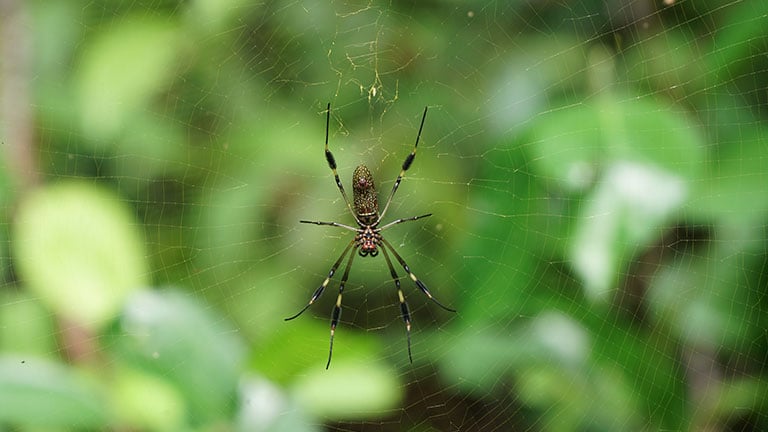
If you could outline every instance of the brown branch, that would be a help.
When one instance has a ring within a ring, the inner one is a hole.
[[[21,193],[38,183],[38,173],[33,155],[34,131],[33,113],[29,87],[29,77],[32,76],[30,56],[32,43],[29,31],[29,20],[21,0],[0,0],[0,63],[0,133],[2,133],[2,150],[7,167],[17,188]]]

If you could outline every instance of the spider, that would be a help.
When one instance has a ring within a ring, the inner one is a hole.
[[[360,257],[376,257],[381,249],[397,291],[402,317],[406,327],[408,358],[412,362],[410,331],[411,327],[410,312],[401,288],[400,280],[390,258],[390,252],[422,293],[439,306],[447,311],[457,312],[436,300],[423,282],[419,280],[390,242],[383,237],[381,232],[400,223],[416,220],[431,216],[430,214],[398,219],[379,226],[406,172],[413,162],[427,113],[427,106],[425,108],[414,147],[403,163],[402,168],[389,195],[383,210],[379,212],[378,200],[373,178],[369,169],[364,165],[358,165],[353,174],[353,200],[351,204],[337,172],[336,161],[328,146],[328,141],[330,114],[330,102],[327,106],[325,145],[325,158],[334,176],[336,184],[350,212],[355,220],[357,227],[334,222],[328,222],[301,220],[301,223],[338,227],[355,232],[355,236],[348,244],[334,263],[322,284],[315,290],[306,306],[296,314],[284,319],[287,321],[295,319],[305,311],[320,297],[347,254],[352,251],[347,260],[340,283],[337,299],[332,312],[330,328],[330,346],[326,370],[331,362],[335,330],[341,315],[342,296],[355,255],[354,250]]]

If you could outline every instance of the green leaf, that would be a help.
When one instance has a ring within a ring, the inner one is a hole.
[[[754,83],[752,74],[761,70],[764,65],[765,45],[768,40],[768,2],[759,1],[757,2],[741,2],[728,9],[727,13],[723,18],[718,31],[712,38],[714,45],[708,52],[707,58],[710,83],[728,83],[742,76],[746,76]]]
[[[738,244],[734,239],[735,235],[722,235],[726,240],[719,240],[692,252],[688,256],[660,269],[651,280],[648,304],[659,320],[669,325],[678,335],[681,340],[687,341],[690,345],[738,350],[742,353],[756,349],[754,341],[764,336],[767,321],[762,298],[755,298],[753,288],[764,283],[765,257],[762,250],[755,255],[753,247],[764,248],[764,238],[756,241],[751,237]]]
[[[147,283],[148,272],[141,236],[127,206],[110,192],[90,184],[68,182],[42,188],[27,196],[20,204],[14,229],[14,254],[21,280],[55,313],[63,315],[88,328],[96,329],[115,316],[130,292],[143,288]]]
[[[620,271],[632,258],[639,245],[651,244],[669,218],[683,203],[687,195],[687,189],[683,180],[654,166],[627,162],[615,164],[607,168],[592,196],[591,200],[586,202],[572,240],[571,260],[576,271],[584,281],[586,292],[591,299],[606,298]]]
[[[441,358],[440,369],[447,381],[460,377],[455,385],[464,392],[482,397],[496,392],[505,385],[503,376],[511,374],[515,383],[515,391],[521,402],[541,413],[542,422],[555,424],[566,420],[571,428],[552,430],[579,430],[590,429],[585,425],[594,425],[596,430],[637,430],[644,420],[635,414],[641,401],[631,383],[633,377],[613,365],[609,367],[601,366],[597,369],[594,361],[595,339],[583,324],[560,312],[546,311],[531,319],[518,320],[510,332],[509,326],[498,330],[486,327],[477,331],[465,331],[462,337],[450,340],[451,346]],[[447,344],[448,337],[437,343]]]
[[[35,358],[13,357],[0,357],[0,424],[8,424],[31,427],[66,428],[70,430],[78,428],[104,428],[107,424],[108,418],[101,394],[89,385],[87,381],[73,370],[62,365]]]
[[[697,96],[704,92],[708,85],[706,80],[708,72],[697,43],[697,35],[687,27],[681,27],[651,37],[634,40],[632,44],[626,47],[624,62],[616,62],[626,75],[618,79],[624,82],[628,82],[631,86],[644,94],[659,94],[668,95],[671,99],[678,100],[682,98],[697,101]]]
[[[531,134],[533,143],[530,147],[533,163],[539,173],[569,193],[587,191],[591,194],[579,210],[568,256],[576,271],[585,283],[585,292],[592,299],[605,299],[621,271],[633,257],[633,253],[656,238],[660,230],[688,199],[692,181],[696,179],[704,157],[702,136],[686,117],[672,107],[650,100],[636,100],[620,101],[612,97],[606,97],[591,105],[579,105],[544,115]]]
[[[13,179],[15,173],[9,161],[13,152],[9,150],[3,141],[2,146],[6,151],[0,153],[0,208],[6,209],[11,208],[16,194],[14,180],[17,182],[22,179]],[[5,211],[0,217],[0,278],[5,279],[10,272],[11,264],[9,249],[9,231],[8,218],[11,212]],[[8,133],[2,130],[4,127],[0,131],[0,136],[4,136]]]
[[[500,317],[529,316],[536,314],[543,307],[551,307],[553,299],[549,290],[540,289],[545,267],[536,258],[551,253],[546,249],[555,247],[553,240],[558,236],[552,232],[557,231],[564,218],[549,217],[550,212],[544,199],[545,191],[526,170],[509,169],[525,165],[525,161],[519,149],[500,147],[486,153],[488,162],[476,183],[479,192],[472,194],[468,213],[471,217],[467,229],[473,233],[459,249],[463,251],[456,264],[462,271],[458,286],[482,287],[481,292],[465,303],[455,305],[460,311],[461,320],[467,323],[496,322]]]
[[[495,330],[491,328],[485,328],[478,331],[467,330],[462,337],[452,340],[444,355],[440,356],[442,369],[447,377],[462,377],[458,385],[470,392],[486,394],[499,384],[499,376],[510,372],[518,374],[542,364],[550,364],[555,368],[562,368],[570,370],[580,369],[588,365],[587,361],[592,345],[589,335],[581,324],[563,313],[554,311],[546,311],[533,318],[517,320],[511,329]],[[449,343],[446,338],[434,335],[439,339],[437,343],[445,349],[445,345]]]
[[[212,34],[216,32],[226,31],[228,25],[236,25],[237,21],[242,15],[245,10],[250,7],[255,7],[258,5],[250,3],[248,0],[199,0],[189,4],[189,18],[196,31],[201,31]]]
[[[268,380],[258,376],[248,376],[241,378],[239,389],[240,402],[236,418],[236,431],[249,432],[313,432],[321,430],[320,425],[311,419],[303,408],[294,400],[290,400],[282,389]]]
[[[116,349],[130,362],[155,374],[159,377],[173,384],[186,399],[188,410],[194,422],[205,423],[221,417],[234,410],[237,384],[244,355],[244,347],[232,328],[197,302],[177,291],[141,292],[129,300],[113,337]]]
[[[590,378],[615,390],[622,389],[621,396],[614,391],[606,392],[602,389],[594,389],[590,394],[600,395],[593,400],[596,411],[592,416],[605,415],[604,407],[633,400],[633,413],[654,413],[649,416],[645,414],[642,420],[647,423],[651,422],[658,427],[650,427],[650,430],[683,430],[683,423],[686,413],[685,409],[686,393],[685,382],[682,378],[678,356],[679,345],[671,342],[677,340],[662,327],[640,334],[634,326],[626,320],[621,320],[619,315],[606,315],[605,310],[595,307],[589,319],[589,328],[594,344],[590,354]],[[619,411],[612,412],[618,418],[622,418]],[[602,430],[616,430],[613,426]],[[629,430],[640,430],[638,426]]]
[[[293,387],[292,393],[299,403],[310,412],[317,416],[348,420],[365,418],[396,408],[402,397],[403,386],[394,370],[376,362],[367,362],[335,361],[330,369],[326,370],[320,366],[297,381]]]
[[[740,128],[740,137],[732,141],[721,142],[718,150],[717,157],[712,160],[705,171],[702,181],[696,183],[695,195],[696,199],[687,209],[696,219],[713,220],[742,229],[753,229],[752,239],[759,239],[762,235],[762,224],[768,214],[768,196],[765,192],[765,187],[768,183],[768,141],[765,137],[768,133],[767,128],[751,125],[746,125]]]
[[[101,33],[91,37],[83,55],[81,68],[78,75],[80,111],[82,127],[87,136],[99,142],[106,142],[123,129],[129,126],[132,116],[145,109],[151,97],[157,94],[177,72],[175,66],[182,40],[178,32],[178,27],[172,20],[141,17],[124,20],[105,28]]]
[[[314,312],[306,311],[302,318],[287,322],[282,319],[278,321],[280,326],[274,329],[271,337],[256,347],[251,362],[252,368],[261,371],[268,378],[280,383],[288,383],[297,375],[324,365],[327,361],[329,329],[326,319],[319,320],[308,315]],[[361,333],[345,326],[336,329],[336,337],[331,368],[338,362],[353,361],[366,361],[371,362],[386,355],[385,348],[378,338],[373,337],[368,333]],[[290,362],[282,361],[291,358]]]
[[[54,322],[48,310],[36,298],[26,291],[3,289],[0,293],[0,303],[2,311],[0,315],[0,352],[10,352],[28,355],[32,354],[43,357],[50,357],[55,355],[57,348],[56,339],[58,330],[54,326]]]
[[[178,390],[165,379],[149,373],[120,364],[113,371],[113,378],[110,382],[109,389],[116,416],[121,419],[121,423],[134,429],[155,431],[172,430],[181,430],[185,423],[187,414],[182,396]]]
[[[702,424],[723,424],[736,418],[742,418],[753,416],[762,420],[756,423],[756,430],[764,430],[766,423],[765,413],[768,412],[768,400],[764,395],[768,394],[768,381],[762,376],[744,376],[735,378],[714,387],[711,392],[713,397],[706,401],[712,404],[708,409],[697,410],[698,417],[703,419]]]
[[[538,173],[549,179],[562,189],[580,191],[591,185],[599,175],[602,167],[622,160],[654,165],[671,173],[690,179],[694,179],[704,159],[703,137],[695,125],[679,109],[654,100],[634,99],[623,101],[613,97],[606,97],[593,104],[583,104],[543,114],[532,128],[530,136],[532,144],[526,148]]]

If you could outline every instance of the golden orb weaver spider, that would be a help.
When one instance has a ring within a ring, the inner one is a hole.
[[[375,184],[371,173],[365,165],[358,165],[353,174],[353,200],[351,204],[337,172],[336,161],[328,146],[330,114],[330,102],[327,106],[325,143],[325,158],[333,174],[337,186],[349,210],[358,226],[356,227],[335,222],[328,222],[301,220],[300,223],[339,227],[355,232],[355,236],[344,249],[329,271],[328,275],[319,287],[315,290],[306,306],[296,314],[284,319],[288,321],[297,318],[305,311],[320,297],[347,254],[352,250],[346,263],[331,318],[329,357],[325,368],[328,370],[332,357],[334,334],[341,315],[342,294],[349,275],[353,260],[356,254],[362,257],[374,257],[378,255],[378,250],[382,251],[398,293],[402,318],[406,326],[407,344],[409,360],[412,364],[410,331],[411,327],[410,312],[400,285],[400,280],[389,256],[390,252],[423,294],[443,309],[452,312],[457,311],[447,307],[435,299],[424,283],[420,281],[397,251],[382,235],[382,231],[398,224],[431,216],[430,214],[398,219],[379,226],[406,172],[413,162],[427,113],[427,106],[424,111],[414,147],[404,162],[383,209],[380,214]]]

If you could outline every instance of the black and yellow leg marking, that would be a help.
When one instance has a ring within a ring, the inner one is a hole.
[[[414,146],[411,152],[404,161],[400,172],[395,182],[384,207],[379,217],[379,221],[383,218],[403,178],[405,173],[410,167],[415,158],[416,152],[426,117],[428,107],[425,107],[420,126]]]
[[[431,216],[433,214],[429,213],[431,214],[426,214],[418,216],[398,219],[386,224],[385,225],[380,227],[377,231],[382,231],[390,227],[404,222],[413,221],[423,218]]]
[[[306,220],[301,220],[298,222],[302,223],[320,225],[331,226],[338,227],[357,232],[360,230],[351,226],[335,222],[312,221]]]
[[[402,318],[406,326],[407,344],[408,354],[410,363],[412,363],[411,342],[411,325],[410,312],[406,301],[402,291],[400,281],[392,263],[386,248],[382,247],[381,249],[384,256],[397,290],[398,297],[400,304]]]
[[[346,205],[351,213],[358,223],[360,222],[356,214],[351,205],[337,171],[337,165],[334,157],[328,146],[329,133],[330,111],[331,106],[328,102],[327,107],[326,132],[325,137],[325,157],[329,166],[332,171],[337,187],[342,195]]]
[[[385,248],[388,248],[407,273],[408,275],[422,292],[431,300],[436,304],[442,308],[448,311],[452,312],[456,312],[456,310],[449,308],[438,301],[433,296],[424,283],[419,280],[416,275],[412,272],[407,264],[404,260],[387,240],[382,237],[381,241]]]
[[[287,321],[297,318],[299,316],[305,311],[320,297],[338,268],[341,262],[345,256],[353,246],[355,242],[354,238],[346,247],[331,268],[327,277],[322,283],[315,291],[306,306],[293,316],[283,319]]]
[[[342,307],[341,308],[343,291],[346,283],[348,279],[352,263],[356,255],[355,252],[351,253],[346,265],[340,284],[337,299],[332,313],[330,333],[330,339],[329,354],[326,369],[328,369],[331,361],[333,349],[333,345],[335,330],[340,318]]]

